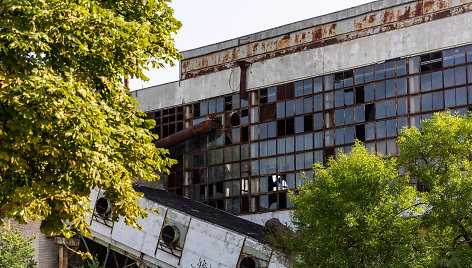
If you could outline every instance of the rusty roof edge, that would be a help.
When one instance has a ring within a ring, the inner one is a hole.
[[[299,21],[280,26],[246,35],[205,46],[180,52],[184,56],[184,60],[198,57],[220,51],[236,47],[245,44],[264,40],[284,35],[289,33],[306,29],[316,26],[322,25],[363,15],[368,13],[393,7],[414,2],[420,2],[421,0],[378,0],[372,2],[330,13]]]

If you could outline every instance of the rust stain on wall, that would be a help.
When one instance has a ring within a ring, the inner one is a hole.
[[[382,19],[382,23],[384,24],[389,23],[393,21],[394,21],[395,17],[395,15],[393,9],[390,9],[386,10],[383,14]]]
[[[335,22],[316,26],[310,29],[303,30],[266,40],[259,41],[193,58],[182,61],[182,78],[186,79],[197,76],[235,67],[234,61],[244,59],[253,62],[260,61],[301,51],[333,44],[392,30],[398,29],[471,11],[472,3],[466,0],[460,0],[460,6],[457,0],[424,0],[371,13],[348,19],[352,21],[352,27],[349,23],[341,24]]]
[[[334,35],[336,33],[336,29],[337,25],[336,23],[332,23],[331,25],[330,23],[329,30],[329,35]]]

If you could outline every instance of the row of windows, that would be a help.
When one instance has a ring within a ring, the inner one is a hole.
[[[470,46],[403,59],[392,60],[387,62],[262,89],[248,93],[250,99],[240,99],[239,94],[224,96],[181,107],[179,113],[185,115],[183,120],[176,121],[178,111],[172,121],[160,121],[161,132],[164,127],[183,122],[194,125],[210,118],[220,120],[223,126],[222,130],[193,138],[182,145],[174,152],[182,155],[182,160],[167,179],[169,188],[177,193],[236,214],[290,208],[291,204],[287,199],[287,191],[304,184],[299,171],[309,172],[314,162],[325,163],[328,157],[335,156],[338,150],[349,151],[356,138],[365,142],[366,146],[384,154],[397,154],[396,137],[404,126],[419,126],[421,120],[431,117],[433,112],[445,109],[457,109],[464,114],[472,102],[472,86],[467,87],[467,83],[472,83],[472,65],[467,65],[472,59],[472,46]]]

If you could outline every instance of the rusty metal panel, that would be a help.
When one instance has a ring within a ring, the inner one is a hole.
[[[318,25],[311,28],[265,40],[246,44],[194,58],[182,60],[182,69],[183,79],[186,79],[230,68],[236,67],[238,61],[243,59],[252,62],[260,61],[318,47],[326,46],[375,34],[402,28],[435,20],[472,11],[472,1],[468,0],[424,0],[368,13],[367,14],[322,25]]]

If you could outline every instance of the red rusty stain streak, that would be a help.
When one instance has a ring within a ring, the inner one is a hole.
[[[423,13],[423,7],[422,2],[417,2],[416,4],[415,2],[414,13],[414,17],[418,17],[422,15]]]
[[[438,1],[437,6],[438,4],[438,10],[446,9],[448,7],[448,3],[445,2],[447,1],[440,0],[442,1]]]
[[[258,48],[259,44],[259,42],[257,42],[253,44],[252,49],[253,54],[256,55],[257,53]]]
[[[306,34],[304,31],[301,35],[301,39],[304,40],[306,39]]]
[[[376,15],[378,14],[371,14],[373,15],[368,15],[367,19],[367,23],[369,24],[373,24],[375,22],[376,18]]]
[[[450,10],[447,10],[443,11],[433,14],[431,20],[433,20],[445,18],[452,15]]]
[[[329,28],[329,35],[334,35],[336,33],[336,29],[337,25],[336,23],[332,23]]]
[[[466,12],[472,10],[472,5],[461,8],[454,10],[447,10],[412,20],[399,23],[395,23],[388,25],[383,25],[376,30],[363,30],[361,29],[354,33],[329,39],[321,40],[326,32],[323,26],[316,27],[313,31],[313,40],[311,43],[302,45],[289,47],[275,52],[259,55],[255,53],[251,60],[252,62],[260,61],[293,53],[299,51],[325,46],[361,37],[405,27],[416,24],[439,19]],[[208,66],[208,59],[213,60],[216,58],[226,62],[238,59],[239,48],[235,48],[228,51],[224,51],[222,56],[215,53],[195,59],[185,60],[182,62],[183,74],[183,79],[186,79],[230,68],[237,66],[230,62],[224,65]],[[269,41],[265,42],[255,43],[250,47],[257,52],[257,48],[260,44],[263,52],[266,47],[272,50],[282,47],[274,47],[274,41]],[[412,16],[410,6],[404,8],[404,13],[398,10],[397,17],[400,21]],[[423,5],[417,2],[414,7],[414,14],[423,14]],[[375,21],[375,15],[371,15],[360,20],[363,21],[369,20],[369,24]],[[288,41],[286,35],[281,39],[275,41],[277,45],[285,45],[285,40]],[[437,0],[438,5],[443,6],[447,4],[442,0]],[[336,26],[330,25],[329,32],[332,33]],[[298,42],[308,42],[303,38],[298,40]],[[305,33],[302,33],[302,37],[306,37]],[[192,69],[196,71],[187,71],[187,69]],[[361,21],[356,23],[362,25]],[[428,11],[432,10],[428,6]],[[192,63],[197,66],[191,66]],[[384,13],[384,20],[386,15]]]
[[[320,27],[318,27],[314,29],[313,36],[313,40],[319,40],[321,39],[323,35],[322,32],[322,28]]]
[[[392,22],[393,20],[394,22],[394,13],[393,9],[387,9],[383,14],[382,18],[382,22],[383,24]]]
[[[434,10],[435,1],[433,0],[429,0],[427,1],[423,1],[423,11],[425,14],[433,12]]]
[[[356,30],[360,30],[364,27],[363,26],[362,22],[357,22],[359,21],[354,20],[354,29]]]
[[[411,8],[410,6],[406,6],[404,9],[404,11],[402,15],[400,10],[399,9],[397,16],[399,21],[405,20],[410,18],[411,14]]]

